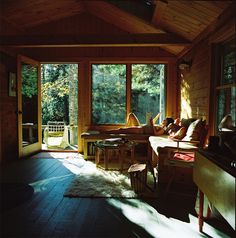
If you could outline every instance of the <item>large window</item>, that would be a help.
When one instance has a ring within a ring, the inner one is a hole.
[[[236,55],[235,42],[235,38],[233,38],[220,46],[220,67],[221,71],[216,88],[217,101],[216,120],[217,118],[216,125],[217,128],[219,124],[223,117],[228,114],[231,114],[233,121],[236,122],[236,89],[235,66],[235,59]]]
[[[129,63],[125,64],[92,64],[92,124],[125,124],[127,114],[130,112],[134,112],[142,124],[146,124],[146,116],[151,114],[154,118],[158,112],[162,112],[162,117],[165,117],[165,93],[166,71],[166,64],[134,64]]]

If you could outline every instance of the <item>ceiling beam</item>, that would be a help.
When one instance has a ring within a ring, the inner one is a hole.
[[[130,33],[166,33],[162,29],[158,28],[143,20],[137,17],[119,9],[119,8],[112,5],[103,1],[90,0],[85,2],[84,3],[86,7],[87,11],[88,11],[92,14],[95,15],[100,18],[109,23]]]
[[[191,43],[185,39],[175,37],[171,34],[130,34],[126,35],[89,35],[85,36],[79,35],[61,35],[47,36],[43,35],[41,36],[35,35],[31,35],[6,36],[2,36],[0,44],[1,46],[10,47],[34,48],[39,47],[108,47],[113,46],[111,47],[141,46],[152,46],[175,45],[187,45]]]
[[[168,4],[168,2],[164,0],[159,0],[155,2],[155,8],[152,18],[152,24],[158,27],[160,27],[161,19],[162,16],[164,12],[165,11]]]

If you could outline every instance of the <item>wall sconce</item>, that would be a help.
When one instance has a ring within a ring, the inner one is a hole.
[[[190,61],[182,60],[179,65],[179,69],[181,70],[190,69],[190,68],[192,64],[192,62]]]

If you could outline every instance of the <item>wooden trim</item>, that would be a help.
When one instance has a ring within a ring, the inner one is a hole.
[[[85,8],[92,14],[102,19],[110,24],[111,23],[121,29],[121,25],[124,30],[130,33],[140,33],[138,32],[147,33],[164,33],[164,31],[155,27],[143,20],[122,10],[121,10],[117,7],[111,4],[107,3],[103,1],[90,0],[88,1],[84,2]]]
[[[214,33],[210,36],[208,40],[210,45],[211,42],[212,43],[218,43],[223,42],[229,39],[235,35],[235,17],[232,19],[226,24],[218,31]]]
[[[22,55],[18,55],[17,60],[17,81],[18,105],[18,154],[19,158],[22,158],[28,155],[41,150],[42,139],[41,118],[41,81],[40,64],[39,62],[27,57]],[[37,73],[38,79],[37,83],[38,89],[37,107],[38,131],[38,141],[34,143],[24,147],[22,145],[22,138],[23,140],[22,131],[22,113],[24,113],[22,109],[22,95],[21,90],[22,86],[21,69],[21,63],[23,62],[29,64],[30,64],[37,67]]]
[[[217,90],[226,89],[234,87],[236,87],[236,83],[231,83],[233,84],[230,84],[218,86],[215,88]]]
[[[37,36],[33,35],[23,36],[1,36],[1,46],[12,47],[32,48],[53,47],[128,47],[132,46],[145,47],[152,47],[166,45],[186,45],[190,44],[190,41],[172,34],[166,34],[162,33],[160,34],[156,33],[154,34],[140,34],[118,35],[91,35],[87,36],[77,35],[65,35],[47,36],[43,35]]]
[[[155,26],[159,26],[161,22],[161,18],[163,14],[164,10],[165,11],[168,4],[168,2],[166,1],[162,1],[158,0],[157,2],[156,0],[156,4],[154,12],[152,18],[152,22]]]
[[[21,63],[22,57],[20,54],[17,58],[17,99],[18,97],[17,104],[17,112],[18,136],[18,156],[19,158],[22,157],[23,152],[22,151],[22,134],[22,130],[20,125],[22,125],[22,97],[20,92],[19,94],[19,90],[21,90]]]
[[[132,70],[131,63],[127,63],[129,64],[126,64],[126,76],[127,74],[126,81],[127,79],[126,86],[126,117],[127,119],[128,115],[131,111],[131,96],[132,88],[131,90],[132,84]]]

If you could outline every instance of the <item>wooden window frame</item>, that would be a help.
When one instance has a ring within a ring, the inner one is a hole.
[[[213,116],[214,114],[213,125],[214,134],[218,134],[218,127],[219,121],[217,121],[218,115],[218,95],[220,91],[225,90],[229,90],[236,86],[236,84],[235,79],[233,83],[223,83],[222,76],[223,78],[223,72],[222,74],[223,68],[223,61],[222,59],[224,55],[222,51],[222,47],[233,39],[235,39],[235,36],[232,36],[227,39],[221,42],[217,42],[217,44],[213,44],[213,56],[214,62],[213,60],[212,70],[214,70],[213,79],[213,86],[212,88],[214,92],[214,98],[216,99],[214,105],[214,111]],[[226,101],[229,103],[225,103],[224,114],[228,114],[230,111],[230,106],[231,96],[227,91],[226,96]]]
[[[90,62],[90,73],[89,71],[90,79],[90,84],[89,82],[90,88],[90,123],[91,127],[96,129],[98,128],[102,129],[112,127],[117,127],[124,126],[124,124],[93,124],[92,121],[92,70],[92,65],[97,64],[121,64],[126,65],[126,119],[131,110],[131,105],[132,85],[132,65],[135,64],[164,64],[165,66],[165,114],[167,111],[167,98],[168,78],[169,65],[168,62],[158,61],[137,61],[133,60],[135,61],[128,61],[130,62],[122,61],[96,61]]]

